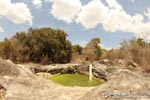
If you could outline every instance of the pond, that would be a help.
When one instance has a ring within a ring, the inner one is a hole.
[[[85,75],[77,74],[59,74],[61,75],[56,75],[52,77],[48,78],[48,79],[53,81],[64,86],[72,86],[70,87],[77,86],[87,87],[96,86],[102,84],[103,82],[99,80],[95,79],[94,79],[91,81],[89,81],[89,76]]]

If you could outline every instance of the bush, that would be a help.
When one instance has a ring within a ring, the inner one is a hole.
[[[67,40],[67,32],[66,34],[63,30],[57,29],[45,28],[35,29],[31,28],[26,32],[19,32],[14,35],[11,39],[5,40],[4,41],[0,43],[0,56],[5,59],[10,59],[17,62],[32,62],[45,64],[49,64],[50,62],[55,63],[65,63],[70,62],[71,58],[72,51],[72,47],[71,43]]]
[[[108,59],[112,60],[119,59],[124,59],[126,62],[131,61],[132,61],[138,64],[143,70],[143,71],[148,72],[150,72],[150,44],[148,43],[146,43],[140,39],[135,39],[128,41],[124,41],[121,43],[121,47],[119,49],[111,50],[108,51],[103,54],[102,57],[104,59]]]

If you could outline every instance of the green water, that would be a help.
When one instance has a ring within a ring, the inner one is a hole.
[[[72,86],[70,87],[77,86],[88,87],[92,86],[96,86],[101,84],[103,83],[99,80],[94,79],[91,81],[89,81],[89,77],[85,75],[77,74],[63,74],[59,75],[56,75],[52,77],[48,78],[51,80],[55,82],[64,86]]]

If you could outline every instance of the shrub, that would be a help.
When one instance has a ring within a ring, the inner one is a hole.
[[[135,39],[128,41],[124,41],[121,43],[121,47],[117,49],[114,49],[113,51],[113,49],[106,52],[102,55],[102,58],[105,59],[115,60],[116,59],[123,59],[127,62],[129,61],[133,61],[139,65],[142,69],[142,70],[146,72],[150,72],[150,44],[148,43],[144,43],[146,42],[142,41],[142,39]]]

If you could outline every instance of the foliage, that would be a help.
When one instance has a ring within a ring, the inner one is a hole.
[[[13,36],[10,40],[6,41],[3,41],[5,42],[0,44],[5,46],[0,46],[2,48],[1,53],[4,52],[8,52],[3,54],[5,55],[11,53],[12,55],[12,49],[11,45],[12,43],[18,54],[19,55],[15,55],[19,58],[16,59],[21,62],[26,62],[30,61],[39,63],[40,62],[44,64],[55,63],[66,63],[70,61],[71,60],[72,46],[70,42],[66,39],[67,35],[63,30],[57,29],[56,30],[49,28],[45,28],[35,29],[31,28],[27,31],[29,32],[17,32],[15,36]],[[7,59],[11,57],[9,57],[2,57]],[[10,42],[11,40],[11,43],[6,43],[9,42]],[[4,49],[7,48],[7,50]]]
[[[83,47],[77,44],[78,45],[73,45],[73,52],[77,54],[78,55],[82,55],[82,53]]]
[[[127,61],[132,61],[136,62],[139,66],[141,66],[144,71],[149,72],[150,72],[150,44],[143,41],[143,39],[137,38],[139,39],[134,39],[127,41],[125,41],[121,42],[121,47],[117,49],[114,49],[113,51],[113,49],[106,52],[102,55],[102,59],[108,59],[112,60],[119,59],[123,59]]]
[[[0,42],[0,54],[2,58],[7,59],[9,58],[10,59],[14,61],[16,57],[15,54],[15,49],[12,45],[10,41],[7,39],[3,40],[5,41]]]
[[[91,39],[91,41],[85,46],[87,47],[85,47],[83,52],[85,53],[82,53],[86,56],[86,60],[98,60],[100,57],[102,53],[102,50],[100,46],[99,47],[100,41],[100,39],[98,38],[95,38]]]
[[[9,39],[5,39],[4,41],[0,42],[0,57],[2,57],[4,59],[10,59],[17,63],[30,62],[45,64],[56,63],[67,63],[71,61],[71,60],[76,62],[80,61],[81,62],[86,60],[89,61],[98,60],[100,57],[102,53],[101,47],[99,46],[100,42],[100,39],[98,38],[94,38],[87,44],[85,48],[79,45],[72,45],[67,39],[67,33],[60,29],[54,29],[45,27],[43,28],[31,28],[26,32],[17,32],[13,37]]]

